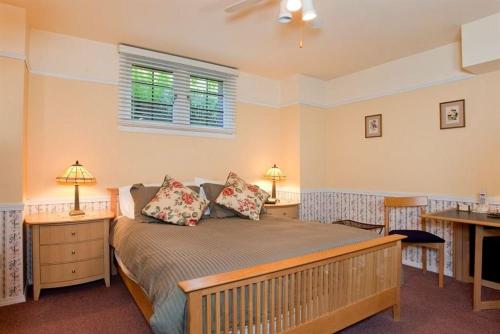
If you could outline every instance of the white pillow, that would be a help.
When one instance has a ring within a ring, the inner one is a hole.
[[[134,219],[135,214],[134,213],[134,204],[133,199],[131,195],[130,190],[132,186],[128,185],[129,186],[125,186],[119,187],[119,203],[121,214],[131,219]]]
[[[202,184],[207,183],[220,184],[224,185],[225,183],[225,181],[216,180],[203,178],[199,177],[195,177],[194,181],[196,186],[200,187],[200,197],[201,197],[208,200],[204,191],[203,187],[201,187]],[[210,216],[210,208],[208,205],[205,211],[204,210],[204,215],[208,216],[209,214]]]
[[[131,219],[135,219],[135,208],[133,199],[130,191],[132,186],[132,185],[125,186],[119,187],[119,203],[121,214]],[[196,182],[193,180],[182,182],[185,186],[196,185]],[[144,186],[150,187],[155,186],[161,186],[163,183],[155,183],[153,184],[145,184]]]

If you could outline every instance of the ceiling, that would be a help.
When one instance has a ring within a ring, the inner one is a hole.
[[[13,0],[0,0],[4,2],[27,8],[29,24],[34,28],[101,41],[115,43],[125,43],[236,67],[244,71],[278,79],[299,73],[323,79],[330,79],[460,40],[460,25],[500,11],[500,0],[315,0],[321,23],[321,30],[303,26],[304,49],[298,47],[301,31],[300,19],[296,19],[293,24],[283,25],[277,23],[279,0],[265,0],[250,9],[231,16],[224,12],[224,7],[236,1],[228,0]]]

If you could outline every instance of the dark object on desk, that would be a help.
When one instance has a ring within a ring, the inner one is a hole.
[[[343,225],[362,229],[367,230],[374,230],[378,229],[380,230],[376,232],[380,235],[384,227],[384,225],[380,225],[364,223],[359,222],[351,220],[339,220],[337,221],[332,222],[332,224],[339,224]]]
[[[492,213],[488,213],[487,216],[489,218],[500,219],[500,212],[490,212]]]

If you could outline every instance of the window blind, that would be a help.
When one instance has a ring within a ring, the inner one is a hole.
[[[124,45],[119,45],[120,60],[119,83],[119,111],[118,118],[120,126],[130,129],[149,131],[171,132],[192,135],[216,134],[233,136],[235,132],[235,109],[238,71],[232,68]]]

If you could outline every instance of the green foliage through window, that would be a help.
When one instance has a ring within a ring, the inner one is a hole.
[[[132,119],[143,120],[149,120],[167,122],[173,122],[173,116],[174,95],[173,88],[173,74],[170,72],[134,65],[133,64],[131,70],[132,92],[132,100],[131,98],[132,107],[131,111],[132,115]]]
[[[224,108],[223,81],[203,78],[195,76],[190,76],[190,124],[213,127],[224,127]]]

